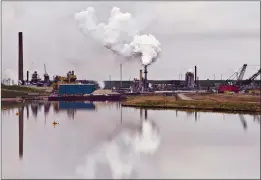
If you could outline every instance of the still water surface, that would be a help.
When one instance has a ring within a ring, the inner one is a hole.
[[[169,110],[144,110],[129,108],[121,108],[118,103],[61,103],[33,103],[22,108],[7,109],[2,111],[2,178],[9,178],[260,178],[260,116],[213,113],[200,113]],[[54,120],[57,124],[53,124]]]

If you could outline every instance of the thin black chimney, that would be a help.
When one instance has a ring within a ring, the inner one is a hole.
[[[195,72],[194,76],[195,80],[194,79],[194,83],[197,87],[197,66],[195,66]]]
[[[18,35],[18,80],[23,81],[23,36],[22,32],[19,32]]]
[[[29,83],[29,71],[27,71],[27,83]]]

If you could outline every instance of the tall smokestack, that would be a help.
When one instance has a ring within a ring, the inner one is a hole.
[[[23,36],[22,32],[19,32],[18,35],[18,80],[23,81]]]
[[[142,70],[140,70],[140,81],[142,81]]]
[[[27,80],[26,78],[28,84],[29,82],[29,71],[27,71]]]
[[[195,72],[194,79],[195,77],[194,83],[197,87],[197,66],[195,66]]]
[[[144,66],[144,90],[147,90],[147,75],[148,71],[147,70],[147,66]]]

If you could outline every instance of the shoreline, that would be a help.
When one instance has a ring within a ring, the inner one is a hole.
[[[177,98],[162,96],[158,96],[128,97],[126,101],[120,104],[123,107],[143,108],[145,109],[168,109],[188,111],[215,112],[228,113],[259,114],[261,113],[260,102],[256,101],[260,97],[248,97],[247,101],[241,97],[233,96],[237,99],[231,99],[232,96],[220,95],[223,96],[212,94],[214,95],[207,95],[212,97],[206,97],[206,95],[196,95],[198,99],[194,99],[193,96],[188,96],[188,97],[184,95],[184,97],[179,95]]]
[[[128,104],[122,103],[121,106],[127,108],[127,107],[140,109],[157,110],[177,110],[181,111],[202,112],[209,112],[222,113],[239,114],[249,114],[253,115],[260,114],[261,112],[261,111],[255,110],[234,110],[223,108],[211,108],[213,107],[207,108],[195,107],[185,106],[187,107],[181,106],[174,106],[156,105],[140,105]]]

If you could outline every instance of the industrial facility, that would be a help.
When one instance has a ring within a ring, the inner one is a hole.
[[[197,74],[197,66],[195,66],[194,73],[192,69],[190,69],[186,72],[184,80],[157,81],[148,79],[148,66],[144,66],[144,69],[139,70],[139,78],[134,78],[133,81],[104,81],[105,85],[104,89],[110,89],[121,94],[127,93],[129,94],[134,93],[141,93],[161,91],[189,90],[214,90],[220,93],[228,92],[233,92],[246,91],[250,89],[260,89],[260,80],[255,80],[260,73],[261,69],[260,69],[254,74],[250,77],[245,80],[243,80],[244,75],[248,64],[244,64],[239,70],[226,80],[200,80]],[[18,77],[20,85],[48,86],[53,86],[53,92],[61,96],[68,95],[79,95],[92,94],[96,90],[100,88],[98,83],[94,81],[88,80],[78,80],[74,70],[68,71],[67,75],[63,76],[57,75],[53,76],[53,80],[50,79],[50,75],[48,74],[46,69],[46,65],[44,63],[44,68],[43,81],[37,71],[34,71],[31,76],[31,78],[29,81],[29,71],[27,71],[26,78],[26,82],[24,79],[23,72],[23,37],[22,32],[19,32],[18,37],[18,42],[19,46],[18,53]]]

